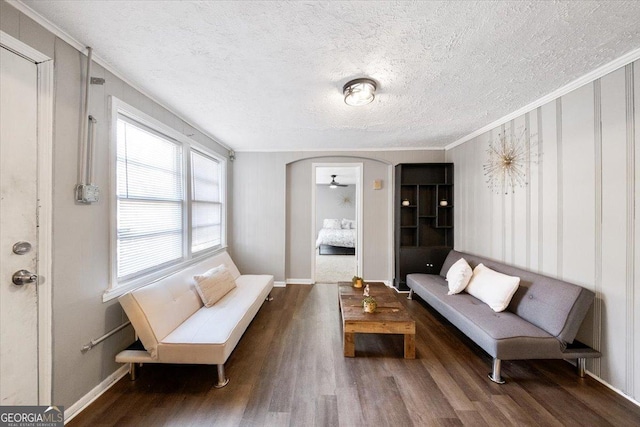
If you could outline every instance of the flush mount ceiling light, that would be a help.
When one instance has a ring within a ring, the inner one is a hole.
[[[360,78],[358,79],[352,80],[346,83],[343,88],[344,99],[346,104],[352,106],[362,106],[371,103],[375,97],[376,84],[373,80],[366,78]]]

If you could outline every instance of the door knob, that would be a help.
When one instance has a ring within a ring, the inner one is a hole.
[[[24,270],[19,270],[14,273],[12,277],[12,280],[15,285],[20,286],[31,283],[33,283],[37,280],[38,276],[28,271],[23,269]]]

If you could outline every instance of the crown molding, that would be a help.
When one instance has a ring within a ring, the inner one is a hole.
[[[62,29],[19,0],[5,0],[8,4],[35,21],[50,32],[86,55],[86,46],[70,35]],[[104,67],[105,62],[94,53],[93,58],[94,62],[98,63]]]
[[[444,151],[446,147],[387,147],[383,148],[331,148],[323,149],[313,148],[291,149],[280,149],[262,148],[234,149],[236,153],[246,152],[244,153],[278,153],[301,152],[307,153],[311,152],[318,153],[349,152],[382,152],[405,151]]]
[[[87,46],[68,33],[57,25],[41,15],[30,7],[19,0],[6,0],[7,3],[19,11],[33,20],[54,35],[64,41],[83,54],[87,56]],[[183,116],[148,92],[137,85],[119,72],[110,64],[94,51],[92,55],[92,60],[128,85],[142,94],[177,117],[189,126],[211,139],[211,140],[227,150],[232,150],[232,148],[221,142],[210,134],[184,118]]]
[[[506,123],[556,99],[584,85],[592,82],[630,63],[640,59],[640,48],[628,52],[622,56],[574,80],[566,85],[499,119],[443,147],[447,151],[473,139],[478,136],[501,125]]]

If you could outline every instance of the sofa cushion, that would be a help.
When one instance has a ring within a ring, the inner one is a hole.
[[[195,275],[196,289],[206,307],[210,307],[212,306],[229,292],[236,287],[236,283],[225,265],[220,265],[209,270],[203,274]]]
[[[457,262],[453,264],[446,274],[446,278],[449,290],[448,294],[451,295],[457,294],[463,291],[467,286],[473,275],[473,271],[464,258],[460,258]]]
[[[494,270],[508,275],[520,277],[520,285],[506,310],[514,313],[551,334],[566,343],[572,343],[583,320],[595,297],[592,291],[570,283],[532,272],[506,265],[500,262],[458,251],[450,251],[444,263],[440,274],[444,277],[450,266],[463,256],[472,268],[481,263]]]
[[[217,303],[209,308],[203,307],[187,319],[159,343],[158,348],[159,359],[164,363],[220,364],[224,363],[238,342],[273,287],[273,276],[267,275],[242,275],[236,281],[237,287],[228,293]]]
[[[481,263],[473,271],[473,275],[465,291],[488,305],[496,312],[500,312],[506,309],[518,287],[520,281],[519,277],[505,275],[490,269]]]

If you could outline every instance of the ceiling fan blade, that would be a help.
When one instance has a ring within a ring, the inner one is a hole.
[[[348,185],[344,184],[340,184],[334,180],[338,176],[336,175],[331,175],[332,179],[330,183],[328,185],[333,188],[338,187],[348,187]]]

